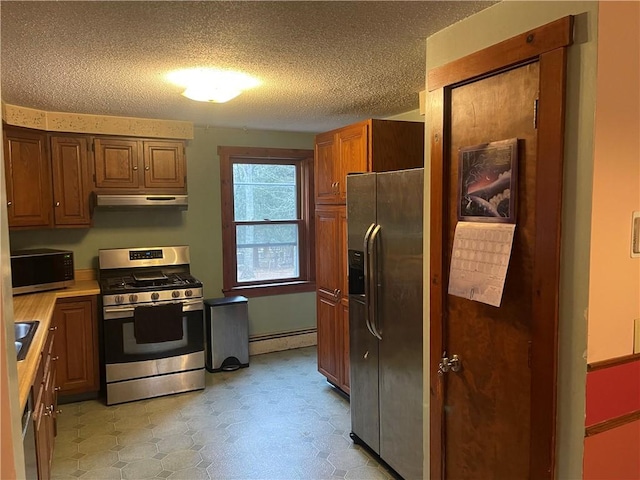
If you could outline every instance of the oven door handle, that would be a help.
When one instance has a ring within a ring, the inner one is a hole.
[[[128,306],[106,307],[103,308],[103,314],[104,320],[108,320],[132,317],[135,309],[138,306],[160,306],[173,302],[162,302],[164,303],[146,304],[142,304],[134,306]],[[197,300],[193,300],[181,302],[183,308],[183,312],[199,311],[204,309],[202,298]]]

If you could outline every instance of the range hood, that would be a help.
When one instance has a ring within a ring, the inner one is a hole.
[[[120,208],[139,207],[172,207],[178,209],[188,209],[188,195],[168,195],[146,194],[120,195],[122,194],[100,194],[96,196],[96,207]]]

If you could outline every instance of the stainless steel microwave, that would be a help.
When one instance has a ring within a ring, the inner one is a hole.
[[[13,294],[15,295],[64,288],[75,284],[73,252],[67,250],[45,249],[32,249],[11,252],[11,263]]]

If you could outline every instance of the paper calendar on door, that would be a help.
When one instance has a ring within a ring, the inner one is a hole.
[[[499,307],[500,306],[515,233],[515,224],[507,224],[458,222],[455,231],[453,248],[451,260],[448,293],[457,296]]]

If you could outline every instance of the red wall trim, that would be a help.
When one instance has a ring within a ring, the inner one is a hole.
[[[640,359],[632,362],[591,371],[587,373],[586,384],[586,427],[640,410]]]

